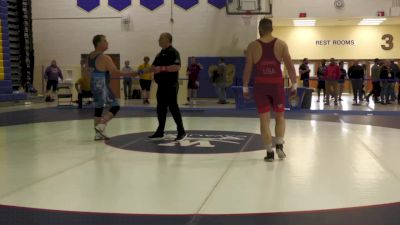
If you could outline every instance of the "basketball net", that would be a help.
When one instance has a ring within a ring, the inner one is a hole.
[[[243,24],[247,26],[248,25],[250,25],[252,17],[253,16],[251,12],[250,11],[246,11],[246,13],[241,15],[243,23]]]

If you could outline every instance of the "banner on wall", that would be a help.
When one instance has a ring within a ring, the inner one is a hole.
[[[187,10],[199,3],[199,1],[197,0],[174,0],[174,3],[184,9]]]
[[[208,3],[220,9],[224,8],[226,4],[226,0],[208,0]]]
[[[154,10],[160,6],[164,4],[164,0],[140,0],[140,4],[145,7],[151,10]]]
[[[77,0],[77,3],[78,7],[82,8],[83,9],[88,12],[89,12],[96,8],[100,5],[100,0]]]
[[[109,6],[110,6],[119,11],[121,11],[125,9],[131,5],[131,0],[109,0],[108,2]]]

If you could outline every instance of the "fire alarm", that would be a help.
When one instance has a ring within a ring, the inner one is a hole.
[[[378,11],[377,14],[378,17],[384,17],[385,16],[385,12],[383,11]]]
[[[344,4],[344,0],[335,0],[334,3],[335,8],[339,9],[343,8],[345,3]]]
[[[307,13],[303,12],[302,12],[300,13],[299,14],[299,18],[303,18],[307,17]]]

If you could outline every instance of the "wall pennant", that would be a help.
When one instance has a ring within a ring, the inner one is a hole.
[[[132,2],[130,1],[132,0],[109,0],[108,2],[109,6],[110,6],[119,11],[121,11],[125,9],[130,6]]]
[[[197,0],[174,0],[174,3],[184,9],[187,10],[199,3],[199,1]]]
[[[100,5],[100,0],[77,0],[77,3],[78,7],[82,8],[83,9],[88,12],[89,12],[96,8]]]
[[[221,8],[225,7],[226,3],[226,0],[208,0],[208,3],[220,9],[223,9]]]
[[[160,6],[164,4],[164,0],[140,0],[140,4],[145,7],[151,10],[154,10]]]

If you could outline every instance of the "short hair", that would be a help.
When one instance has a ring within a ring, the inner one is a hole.
[[[149,62],[150,58],[147,56],[145,56],[144,59],[144,61],[148,60]]]
[[[339,65],[340,65],[344,64],[344,61],[339,61]]]
[[[259,30],[260,36],[264,35],[265,33],[269,33],[273,31],[273,27],[272,20],[269,19],[264,17],[264,18],[260,20],[259,25]]]
[[[163,33],[163,35],[165,35],[170,42],[171,44],[173,39],[173,38],[171,34],[167,32]]]
[[[222,62],[226,61],[223,59],[225,58],[220,57],[219,60]]]
[[[374,61],[376,63],[380,62],[379,58],[375,58]]]
[[[304,58],[303,61],[303,62],[307,60],[308,60],[308,58]]]
[[[96,46],[97,48],[97,45],[101,42],[102,38],[105,38],[105,35],[99,34],[97,36],[96,34],[93,38],[92,42],[95,48]]]

